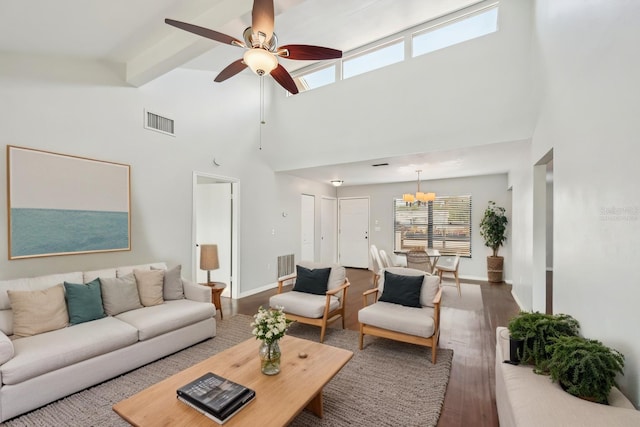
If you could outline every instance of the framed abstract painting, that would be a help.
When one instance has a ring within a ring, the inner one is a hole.
[[[9,259],[16,259],[99,252],[126,251],[131,249],[130,176],[130,165],[121,164],[14,146],[7,146]]]

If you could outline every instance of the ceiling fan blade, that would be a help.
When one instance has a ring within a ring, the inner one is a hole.
[[[191,24],[183,22],[170,19],[165,19],[165,23],[200,36],[207,38],[226,44],[234,45],[240,47],[246,47],[244,42],[238,40],[232,37],[222,33],[209,29]]]
[[[310,45],[305,45],[291,44],[289,45],[281,46],[278,50],[278,55],[285,58],[296,60],[317,60],[336,59],[342,57],[342,51],[330,48]]]
[[[271,76],[283,87],[292,94],[297,94],[299,91],[293,79],[286,69],[282,65],[278,64],[278,65],[275,69],[270,72]]]
[[[259,32],[265,34],[265,38],[264,43],[267,44],[272,37],[274,26],[274,0],[254,0],[252,14],[252,31],[255,35]]]
[[[216,82],[222,82],[234,76],[245,69],[247,66],[242,59],[233,62],[224,69],[218,74],[214,80]]]

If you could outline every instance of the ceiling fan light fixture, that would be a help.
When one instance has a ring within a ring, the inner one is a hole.
[[[243,59],[245,63],[253,72],[259,76],[269,75],[278,65],[277,59],[273,54],[266,50],[261,48],[253,48],[246,51],[243,56]]]
[[[343,180],[339,180],[335,179],[337,180],[332,180],[330,181],[331,183],[334,187],[338,187],[342,185],[344,181]]]

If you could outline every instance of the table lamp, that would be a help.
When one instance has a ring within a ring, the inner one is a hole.
[[[210,271],[214,270],[219,268],[218,251],[217,245],[213,244],[205,244],[201,245],[200,260],[200,269],[207,271],[207,283],[211,283],[210,275]]]

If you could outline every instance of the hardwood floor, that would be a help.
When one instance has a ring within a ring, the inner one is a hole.
[[[475,283],[480,286],[484,309],[480,311],[464,311],[460,318],[456,318],[454,324],[442,324],[439,346],[454,349],[451,375],[442,412],[438,423],[439,427],[459,426],[490,427],[499,426],[495,401],[495,330],[497,326],[506,326],[509,319],[519,311],[518,307],[511,294],[511,286],[504,283],[498,284],[490,284],[486,282]],[[372,287],[372,273],[368,270],[348,268],[346,273],[351,283],[348,295],[346,325],[347,329],[358,330],[357,312],[362,306],[362,293]],[[269,297],[276,293],[276,289],[271,290],[237,300],[222,298],[222,309],[226,317],[236,314],[254,315],[260,305],[267,306]],[[331,326],[340,328],[340,320]]]

